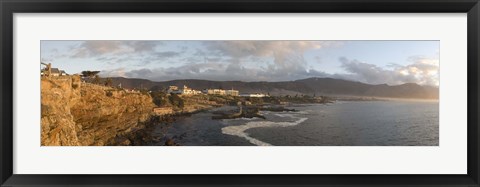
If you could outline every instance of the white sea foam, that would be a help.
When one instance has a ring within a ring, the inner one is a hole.
[[[222,119],[222,122],[237,121],[249,121],[261,119],[261,118],[256,117],[250,118],[241,117],[241,118],[226,119]]]
[[[259,111],[259,114],[262,115],[270,114],[273,112],[267,111]]]
[[[288,127],[297,125],[303,122],[309,118],[298,118],[298,120],[291,122],[283,122],[261,121],[257,121],[249,122],[244,125],[236,126],[230,126],[222,128],[222,133],[225,134],[236,136],[247,139],[250,143],[260,146],[271,146],[271,144],[264,142],[249,136],[249,134],[245,132],[247,130],[252,128],[265,127]]]
[[[279,117],[288,117],[293,118],[295,117],[291,114],[285,113],[279,113],[277,114],[273,114]]]
[[[313,111],[311,110],[303,110],[301,111],[297,111],[294,113],[299,114],[309,114]]]

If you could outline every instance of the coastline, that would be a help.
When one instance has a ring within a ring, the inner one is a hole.
[[[357,102],[353,101],[339,104],[328,105],[318,104],[299,104],[288,107],[297,111],[263,111],[259,114],[265,115],[266,119],[256,118],[239,118],[215,120],[211,119],[215,110],[206,111],[189,116],[180,117],[173,124],[163,126],[162,133],[158,127],[156,136],[160,134],[166,136],[165,140],[170,139],[177,145],[184,146],[239,146],[248,145],[267,146],[271,145],[276,146],[383,146],[387,145],[392,146],[414,145],[429,146],[438,146],[438,121],[435,121],[437,113],[434,104],[419,102],[415,103],[411,102],[404,103],[395,101],[377,102]],[[155,146],[166,144],[160,141],[149,145]],[[396,129],[405,132],[405,128],[411,133],[395,133]],[[233,107],[225,107],[221,111],[228,111]],[[418,116],[412,119],[407,116]],[[413,105],[416,110],[410,110]],[[430,117],[425,118],[425,114]]]
[[[389,99],[388,99],[380,99],[374,98],[376,99],[365,100],[367,99],[357,100],[353,99],[349,100],[338,100],[320,103],[292,103],[284,104],[264,103],[260,105],[251,105],[247,106],[243,105],[233,105],[229,104],[219,105],[209,105],[211,106],[201,105],[204,107],[194,107],[192,106],[188,107],[184,110],[177,111],[173,114],[152,116],[153,120],[149,123],[145,125],[145,128],[134,131],[126,137],[138,137],[133,142],[139,141],[139,139],[144,142],[131,144],[134,145],[157,145],[176,146],[181,145],[175,141],[175,137],[184,136],[181,134],[175,135],[171,137],[151,137],[154,129],[160,126],[161,127],[169,128],[168,126],[174,123],[179,119],[189,118],[193,115],[199,113],[205,113],[211,116],[213,120],[220,120],[220,121],[232,119],[246,120],[250,118],[260,119],[264,116],[256,112],[262,113],[266,112],[275,114],[280,113],[290,112],[290,114],[301,114],[305,112],[297,109],[300,107],[305,107],[321,105],[329,106],[330,104],[334,104],[338,102],[349,101],[353,102],[376,101],[390,101],[394,102],[399,101],[408,101],[417,102],[422,100]],[[248,107],[250,111],[259,110],[249,115],[242,115],[219,118],[215,118],[215,116],[237,113],[241,107],[244,107],[244,112]],[[266,124],[256,125],[250,125],[247,127],[272,127],[273,124],[268,125],[268,119],[266,119]],[[242,133],[229,133],[232,135],[238,135],[242,137],[247,137]],[[116,145],[128,145],[120,141]],[[300,121],[296,124],[302,123],[304,119],[299,118]],[[257,114],[257,116],[251,115],[253,114]],[[256,143],[260,142],[255,140]]]
[[[242,97],[201,94],[197,95],[168,95],[164,94],[156,95],[146,91],[132,91],[95,84],[82,82],[79,76],[64,76],[62,77],[42,77],[42,145],[46,146],[53,145],[87,146],[114,145],[149,145],[154,139],[148,136],[155,126],[174,122],[177,118],[190,116],[194,114],[228,106],[234,108],[227,111],[216,111],[221,117],[217,119],[253,118],[262,118],[259,112],[263,110],[278,111],[291,111],[290,107],[302,105],[323,104],[328,105],[340,101],[405,101],[438,102],[438,100],[429,100],[347,96],[320,96],[314,97],[306,95],[292,96]],[[155,108],[168,108],[168,113],[161,115],[155,114]],[[166,140],[165,145],[176,145],[176,143]],[[239,106],[243,107],[244,111],[239,111]]]
[[[157,143],[161,141],[158,137],[152,137],[152,131],[158,126],[165,126],[176,121],[178,118],[189,117],[194,114],[208,111],[217,108],[222,107],[217,105],[211,105],[213,106],[193,107],[189,108],[185,110],[176,111],[170,114],[159,115],[153,114],[149,117],[149,120],[145,122],[140,124],[139,127],[126,134],[117,136],[110,146],[141,146],[150,145],[154,142]],[[165,139],[165,145],[170,146],[177,145],[169,139]]]
[[[426,99],[408,98],[399,98],[381,97],[375,97],[357,96],[334,96],[333,99],[340,101],[403,101],[422,102],[439,102],[439,99]]]

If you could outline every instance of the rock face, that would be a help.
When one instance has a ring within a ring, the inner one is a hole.
[[[151,115],[154,104],[150,95],[139,93],[128,93],[123,90],[85,83],[82,83],[80,77],[76,76],[63,76],[59,77],[42,77],[41,84],[41,142],[42,146],[61,146],[116,145],[115,137],[123,136],[144,126],[142,123],[148,122]],[[121,145],[128,145],[130,141],[123,141]]]

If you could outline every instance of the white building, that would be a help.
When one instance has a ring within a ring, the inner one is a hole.
[[[187,87],[185,84],[184,87],[182,91],[182,94],[187,95],[197,95],[202,93],[201,91],[192,89]]]
[[[259,93],[255,93],[251,94],[240,94],[241,97],[268,97],[268,95]]]
[[[237,96],[239,96],[239,91],[237,90],[230,89],[232,90],[227,90],[225,91],[226,95]]]
[[[64,76],[69,75],[63,70],[61,70],[57,68],[51,68],[51,76]]]
[[[232,90],[234,89],[229,90],[217,89],[206,89],[202,91],[204,92],[202,93],[213,95],[226,95],[237,96],[239,95],[239,91],[237,90]]]
[[[219,89],[206,89],[203,91],[205,94],[216,95],[226,95],[225,90]]]
[[[172,93],[177,94],[181,94],[181,90],[179,90],[177,86],[169,86],[168,90],[167,88],[167,93],[170,94]]]
[[[200,91],[189,88],[185,85],[184,84],[183,89],[179,90],[177,86],[169,86],[169,90],[168,88],[167,93],[179,94],[186,95],[195,95],[203,93]]]

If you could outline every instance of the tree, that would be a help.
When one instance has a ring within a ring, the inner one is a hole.
[[[106,85],[104,86],[110,86],[114,83],[113,82],[111,78],[108,78],[106,79],[104,84]]]
[[[95,84],[100,84],[100,77],[97,75],[95,75],[95,76],[92,83]]]
[[[97,74],[101,71],[83,71],[81,73],[83,78],[84,77],[93,77],[97,76]]]
[[[170,103],[175,106],[176,106],[181,109],[184,107],[184,102],[182,98],[181,98],[176,94],[171,94],[169,97]]]
[[[265,98],[262,98],[258,97],[260,98],[250,97],[249,100],[251,103],[256,104],[263,104],[264,103],[263,100]]]
[[[159,91],[154,91],[150,93],[150,94],[153,99],[154,104],[155,104],[160,107],[162,106],[166,106],[168,105],[168,101],[167,100],[168,96],[163,92]]]

